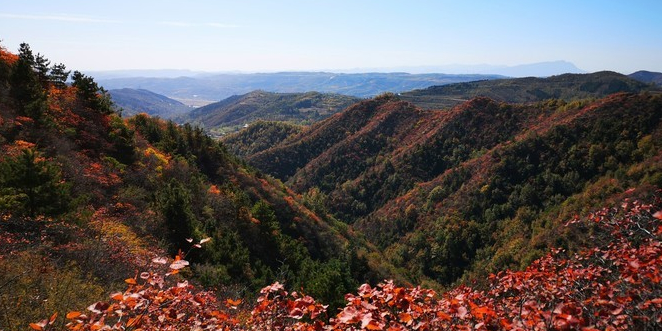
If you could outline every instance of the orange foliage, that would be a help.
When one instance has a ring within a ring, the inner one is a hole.
[[[10,65],[12,65],[18,60],[18,56],[15,54],[8,52],[5,48],[0,46],[0,61],[4,62]]]
[[[346,294],[347,305],[334,316],[328,317],[326,306],[307,295],[286,291],[283,285],[277,282],[262,289],[249,316],[241,306],[244,300],[231,298],[218,302],[214,294],[206,291],[198,291],[186,281],[178,281],[174,286],[166,287],[166,277],[188,265],[181,252],[170,265],[171,271],[164,277],[154,272],[142,272],[139,277],[126,279],[128,287],[125,292],[111,294],[111,302],[98,302],[89,306],[87,315],[74,310],[66,315],[69,330],[123,329],[128,327],[146,330],[203,329],[228,330],[304,330],[308,331],[377,330],[598,330],[659,329],[662,325],[662,253],[661,198],[651,205],[626,200],[620,208],[605,209],[593,214],[586,220],[573,219],[565,226],[582,228],[597,225],[594,238],[598,246],[566,258],[560,248],[536,261],[524,271],[508,271],[490,276],[489,290],[483,291],[462,285],[440,296],[430,289],[398,287],[390,280],[373,287],[364,283],[355,294]],[[36,330],[46,329],[55,317],[29,325]],[[164,258],[156,258],[153,263],[168,264]],[[193,246],[199,248],[208,238]]]
[[[221,193],[220,189],[215,185],[211,185],[208,190],[208,193],[214,195],[220,195]]]
[[[36,145],[33,143],[22,140],[17,140],[12,143],[14,144],[4,146],[4,150],[3,152],[6,156],[15,157],[19,155],[25,150],[29,149],[33,149]]]
[[[101,186],[106,187],[117,185],[121,183],[121,179],[117,173],[111,169],[108,168],[97,162],[92,162],[83,170],[84,176],[92,180],[97,184]]]

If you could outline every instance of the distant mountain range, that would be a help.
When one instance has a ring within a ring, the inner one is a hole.
[[[480,81],[434,86],[424,89],[402,93],[400,97],[404,100],[409,101],[424,109],[438,109],[451,107],[478,96],[488,97],[494,100],[513,103],[519,103],[540,101],[548,99],[561,99],[567,101],[584,98],[597,98],[618,92],[637,92],[652,89],[650,85],[615,72],[604,71],[588,74],[566,74],[544,78],[538,78],[534,77]]]
[[[459,64],[436,66],[411,66],[383,68],[361,69],[365,71],[371,71],[406,72],[414,74],[437,72],[437,73],[456,74],[491,74],[517,78],[518,77],[545,77],[567,73],[585,73],[585,71],[577,67],[572,63],[565,61],[550,61],[512,66],[483,64],[471,65],[463,65]]]
[[[178,101],[150,91],[142,89],[133,89],[125,88],[123,89],[117,89],[109,91],[113,102],[118,109],[122,109],[122,114],[126,116],[131,116],[140,113],[146,113],[152,116],[158,116],[162,118],[171,118],[175,116],[183,114],[191,110],[191,108]]]
[[[221,74],[205,76],[166,78],[162,77],[135,77],[98,79],[99,83],[107,89],[118,89],[122,88],[145,89],[177,99],[187,99],[222,100],[230,96],[243,94],[256,90],[285,93],[296,93],[312,91],[350,95],[358,97],[368,97],[377,95],[384,92],[400,92],[429,87],[428,86],[480,80],[504,78],[498,75],[477,75],[421,74],[415,75],[404,73],[373,73],[347,74],[323,72],[284,72],[280,73],[230,74]]]
[[[195,109],[185,115],[179,116],[176,120],[181,123],[185,122],[201,126],[209,132],[218,134],[234,131],[257,120],[276,121],[283,121],[301,124],[310,124],[332,115],[361,100],[355,97],[337,94],[313,92],[299,93],[275,93],[258,90],[242,95],[233,96],[221,101]]]
[[[429,74],[433,73],[456,74],[479,74],[500,75],[510,77],[544,77],[566,73],[586,73],[569,61],[558,60],[509,66],[505,65],[475,64],[468,65],[464,64],[437,65],[419,66],[402,66],[386,67],[356,68],[340,70],[329,69],[317,71],[339,74],[392,73]],[[136,69],[132,70],[120,70],[94,71],[86,72],[99,80],[105,80],[117,78],[142,77],[162,78],[195,77],[214,76],[222,74],[254,74],[255,72],[234,71],[214,72],[196,71],[184,69]]]
[[[627,76],[629,77],[636,80],[647,83],[651,83],[655,84],[659,86],[662,86],[662,73],[658,72],[653,72],[641,70],[636,72],[629,75]]]

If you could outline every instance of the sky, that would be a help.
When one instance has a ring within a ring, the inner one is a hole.
[[[28,42],[35,53],[39,52],[55,63],[64,63],[70,70],[185,69],[199,71],[261,71],[350,70],[376,68],[489,64],[508,66],[558,60],[568,61],[588,72],[611,70],[627,74],[639,70],[662,71],[662,1],[624,0],[521,0],[464,0],[460,1],[430,0],[335,0],[331,1],[301,0],[195,0],[181,1],[159,0],[69,0],[61,1],[43,0],[21,1],[0,0],[0,45],[16,53],[19,43]]]

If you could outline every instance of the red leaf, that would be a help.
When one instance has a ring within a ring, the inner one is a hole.
[[[56,311],[50,318],[48,323],[49,325],[53,324],[56,319],[58,314],[57,313]]]
[[[167,263],[167,259],[164,257],[159,257],[152,259],[153,264],[154,263],[161,264],[165,264]]]
[[[125,278],[125,283],[132,285],[136,285],[137,283],[135,278],[127,278],[126,280]]]
[[[110,305],[104,302],[97,302],[87,307],[87,309],[93,312],[98,314],[104,311],[110,307]]]
[[[444,312],[440,311],[439,311],[435,313],[439,319],[447,321],[451,321],[452,319],[452,317],[448,314]]]
[[[181,269],[189,265],[189,262],[185,260],[180,260],[177,260],[170,264],[170,269],[177,270]]]
[[[67,313],[66,316],[67,319],[74,319],[80,316],[82,313],[77,311],[74,311]]]
[[[368,330],[383,330],[383,326],[375,321],[373,320],[371,320],[364,328]]]
[[[401,322],[405,323],[407,324],[411,322],[412,320],[413,319],[411,314],[407,313],[400,313],[398,316]]]
[[[344,309],[338,314],[337,319],[342,323],[348,324],[349,323],[353,323],[358,321],[359,313],[359,311],[353,306],[349,306]]]
[[[376,321],[372,318],[372,313],[370,313],[363,315],[361,322],[361,327],[362,329],[373,330],[382,330],[383,326],[381,325]]]
[[[34,330],[38,330],[36,331],[43,330],[43,327],[41,325],[34,323],[30,323],[29,326]]]
[[[231,299],[227,299],[226,302],[229,306],[237,306],[241,304],[242,302],[242,300],[240,299],[235,300]]]
[[[296,307],[295,308],[289,311],[288,317],[296,319],[301,319],[304,315],[303,311],[300,308]]]
[[[494,316],[496,316],[496,314],[492,309],[482,306],[484,307],[478,307],[474,309],[472,309],[472,314],[474,314],[479,318],[483,318],[483,315]]]
[[[462,306],[459,306],[457,310],[457,314],[460,319],[464,319],[466,316],[468,312],[466,307]]]

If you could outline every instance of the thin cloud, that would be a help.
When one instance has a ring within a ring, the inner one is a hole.
[[[161,24],[174,27],[186,27],[184,28],[193,27],[204,27],[225,28],[238,28],[239,26],[238,25],[219,23],[194,23],[178,21],[162,21],[157,23]]]
[[[20,14],[0,13],[0,17],[16,19],[33,20],[46,20],[59,21],[81,23],[121,23],[120,21],[114,20],[99,19],[95,18],[75,16],[63,15],[28,15]]]
[[[231,24],[215,23],[206,23],[206,26],[218,28],[237,28],[240,26]]]
[[[196,25],[194,24],[185,22],[173,21],[160,21],[159,24],[177,27],[192,27]]]

